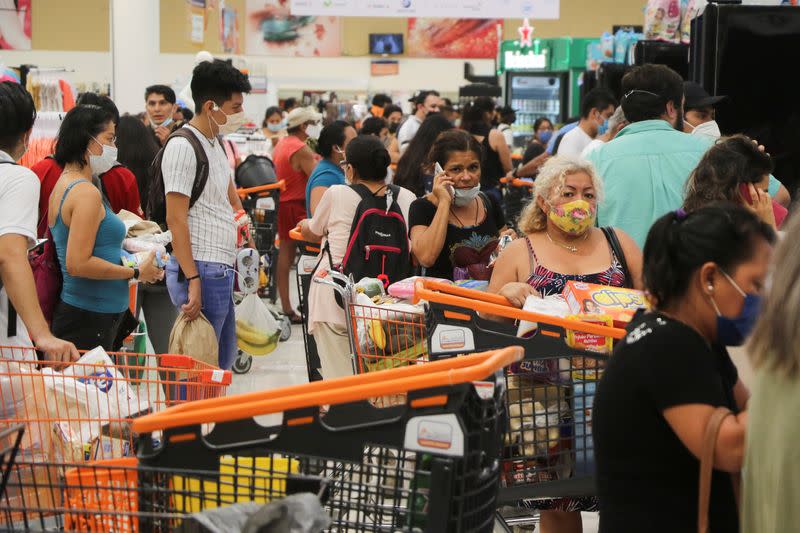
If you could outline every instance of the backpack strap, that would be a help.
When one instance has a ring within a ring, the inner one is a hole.
[[[209,160],[204,148],[197,136],[187,128],[178,128],[169,136],[165,142],[164,147],[166,147],[167,143],[173,138],[179,137],[187,140],[194,150],[196,159],[196,172],[189,204],[190,209],[194,205],[201,195],[205,188],[208,180],[209,172]]]
[[[611,227],[602,227],[601,229],[605,236],[613,253],[619,262],[625,278],[624,288],[633,288],[633,280],[631,279],[631,275],[624,252],[615,230]]]

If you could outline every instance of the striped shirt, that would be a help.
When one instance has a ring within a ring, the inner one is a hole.
[[[188,220],[193,259],[197,261],[220,263],[230,266],[234,264],[236,251],[236,229],[233,210],[228,197],[228,188],[232,178],[232,171],[223,148],[215,141],[213,145],[201,132],[190,126],[185,126],[199,138],[209,160],[209,174],[206,186],[196,203],[189,209]],[[162,161],[162,170],[166,193],[175,192],[190,197],[195,177],[197,161],[193,148],[186,139],[177,138],[168,142]]]

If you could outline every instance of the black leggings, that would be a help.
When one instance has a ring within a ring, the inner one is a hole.
[[[52,332],[54,336],[74,343],[79,350],[90,350],[100,346],[107,351],[117,351],[120,347],[115,345],[122,322],[127,312],[117,313],[100,313],[84,310],[59,300],[55,310],[52,327]]]

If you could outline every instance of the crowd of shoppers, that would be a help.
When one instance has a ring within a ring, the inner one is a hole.
[[[790,193],[772,174],[775,162],[756,141],[740,134],[723,136],[714,116],[719,99],[662,65],[645,65],[631,69],[622,80],[621,102],[602,88],[588,92],[581,104],[580,116],[557,128],[547,117],[536,120],[530,145],[515,147],[515,110],[482,96],[460,107],[428,89],[412,96],[409,116],[386,95],[376,95],[364,122],[324,121],[322,115],[291,100],[267,110],[260,125],[278,178],[286,183],[276,210],[280,245],[276,279],[283,312],[294,324],[302,320],[289,299],[290,274],[297,250],[288,232],[298,226],[306,239],[324,241],[317,271],[342,266],[357,213],[364,196],[397,205],[408,232],[402,236],[419,274],[456,281],[478,280],[519,308],[529,297],[559,295],[570,280],[645,290],[653,310],[636,316],[605,367],[594,402],[593,427],[597,466],[598,498],[565,498],[542,507],[541,528],[544,533],[580,532],[580,511],[600,510],[601,531],[684,531],[696,524],[698,463],[704,429],[715,407],[730,409],[717,438],[709,515],[712,531],[736,531],[740,526],[731,474],[746,468],[742,530],[779,532],[793,501],[777,492],[761,465],[768,460],[770,473],[788,470],[793,457],[791,419],[798,366],[790,318],[797,299],[795,285],[800,262],[790,240],[800,226],[787,218]],[[232,177],[239,158],[223,137],[245,124],[244,96],[252,89],[246,76],[225,61],[199,62],[192,74],[193,111],[180,109],[172,88],[156,84],[145,89],[145,119],[121,115],[110,98],[84,93],[63,119],[52,155],[27,169],[16,164],[26,150],[36,116],[31,96],[15,82],[0,83],[0,345],[35,347],[48,359],[66,363],[96,345],[113,351],[137,323],[130,320],[129,282],[136,281],[155,350],[166,351],[168,332],[179,310],[192,320],[203,314],[213,326],[219,346],[219,367],[230,368],[236,356],[234,278],[237,243],[233,214],[242,208]],[[310,287],[308,329],[318,348],[325,380],[353,373],[345,313],[328,286],[315,283]],[[127,230],[119,214],[145,216],[141,203],[155,199],[165,205],[165,228],[172,232],[171,260],[162,271],[151,254],[137,269],[122,266],[119,253]],[[51,326],[41,310],[26,252],[37,236],[52,239],[63,280]],[[726,350],[743,344],[757,323],[750,345],[757,373],[753,402]],[[517,220],[508,220],[504,177],[534,179],[531,198]],[[777,229],[787,234],[772,262]],[[673,511],[653,518],[653,501]],[[497,255],[497,246],[504,235],[514,239]],[[766,420],[773,416],[785,421],[780,430]]]

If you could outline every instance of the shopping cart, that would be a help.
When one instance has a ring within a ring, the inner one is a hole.
[[[251,220],[251,232],[261,263],[261,272],[265,277],[265,283],[260,283],[259,296],[266,298],[274,305],[277,298],[276,276],[278,251],[277,212],[281,191],[285,190],[285,182],[281,180],[274,183],[254,187],[237,189],[244,208]],[[252,356],[238,349],[237,357],[231,369],[238,374],[248,373],[252,365]],[[284,342],[291,337],[291,322],[285,315],[272,311],[273,316],[281,323],[280,342]]]
[[[249,216],[251,221],[253,239],[262,262],[267,279],[266,286],[260,294],[275,304],[277,297],[276,277],[277,259],[277,212],[280,199],[280,193],[286,189],[285,181],[281,180],[275,183],[254,187],[237,189],[238,194],[242,200],[243,207]]]
[[[312,281],[330,286],[340,297],[345,314],[354,372],[361,373],[380,371],[428,361],[424,314],[408,306],[392,307],[370,304],[368,299],[358,298],[356,285],[351,276],[347,276],[333,270],[326,270],[315,275]]]
[[[23,424],[16,424],[2,430],[0,430],[0,500],[5,497],[5,489],[21,443],[25,427]]]
[[[429,280],[419,280],[416,285],[414,301],[427,300],[426,324],[428,332],[428,347],[431,360],[493,348],[514,345],[524,348],[525,359],[507,369],[509,425],[504,440],[504,462],[499,503],[527,506],[535,499],[595,496],[594,455],[591,427],[593,398],[609,353],[599,353],[571,347],[575,341],[586,340],[586,336],[598,336],[610,341],[625,337],[625,330],[524,311],[512,307],[504,297]],[[517,325],[487,320],[481,314],[537,324],[533,335],[526,338],[517,337]]]
[[[405,368],[187,404],[134,420],[131,428],[139,437],[138,460],[129,458],[80,466],[67,472],[64,483],[55,484],[45,477],[38,478],[47,497],[24,508],[12,508],[21,518],[31,524],[40,520],[41,504],[61,510],[65,529],[100,531],[171,531],[189,521],[188,515],[246,502],[264,504],[297,492],[318,493],[332,521],[330,531],[375,532],[492,532],[500,467],[499,459],[505,416],[505,386],[501,370],[523,357],[520,348],[508,349]],[[369,401],[374,397],[405,394],[406,404],[380,409]]]
[[[533,180],[517,178],[510,179],[506,177],[503,177],[499,179],[504,188],[504,197],[503,206],[505,219],[509,227],[516,229],[518,228],[518,219],[523,209],[532,198],[532,193],[534,184]]]
[[[305,241],[299,228],[291,229],[289,235],[297,243],[300,249],[300,256],[297,263],[296,272],[296,277],[302,322],[302,328],[308,375],[309,382],[322,380],[319,370],[321,366],[315,340],[308,332],[308,324],[309,312],[307,299],[314,270],[319,262],[319,255],[321,251],[320,243],[310,242]]]

